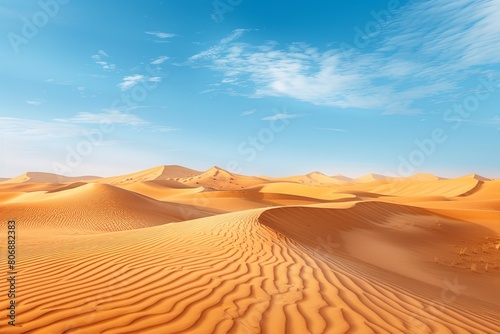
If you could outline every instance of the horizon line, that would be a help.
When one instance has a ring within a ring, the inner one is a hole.
[[[354,177],[339,173],[333,174],[328,174],[319,170],[314,170],[306,173],[302,173],[280,176],[256,175],[234,172],[214,165],[208,169],[200,170],[180,165],[158,165],[153,167],[137,170],[131,172],[114,174],[109,176],[85,174],[83,175],[67,175],[44,171],[29,171],[10,177],[0,176],[0,182],[2,182],[16,178],[31,173],[48,174],[68,179],[75,178],[109,178],[122,176],[139,173],[145,171],[162,167],[178,167],[191,170],[198,173],[204,173],[209,171],[214,168],[228,173],[232,175],[238,175],[250,177],[261,177],[273,179],[278,179],[303,176],[307,176],[313,174],[320,174],[330,178],[339,177],[344,177],[353,180],[361,179],[368,176],[390,179],[406,179],[418,176],[432,176],[443,180],[477,176],[481,178],[492,180],[499,180],[500,177],[493,177],[475,173],[469,173],[458,176],[444,176],[430,172],[424,172],[414,173],[408,176],[396,175],[388,175],[377,173],[370,173],[370,172]]]

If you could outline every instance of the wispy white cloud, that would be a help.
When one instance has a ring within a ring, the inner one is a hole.
[[[179,130],[174,128],[155,124],[142,118],[136,114],[126,113],[116,110],[105,110],[99,113],[81,112],[74,116],[74,117],[62,119],[56,119],[57,122],[69,124],[81,124],[90,125],[99,124],[104,121],[109,124],[114,124],[126,126],[133,126],[139,131],[148,131],[154,133],[164,133]]]
[[[441,63],[445,69],[454,68],[458,69],[471,66],[498,63],[500,58],[500,2],[493,0],[459,0],[451,2],[444,0],[429,0],[417,2],[411,2],[400,15],[393,20],[383,40],[384,46],[396,50],[400,54],[413,54],[431,61]]]
[[[139,84],[146,81],[158,83],[162,81],[162,77],[147,77],[144,75],[139,74],[135,74],[133,75],[124,77],[123,80],[118,86],[122,91],[125,91],[130,89],[138,84]]]
[[[227,37],[220,40],[217,45],[213,46],[208,49],[190,57],[189,59],[191,62],[199,60],[209,59],[214,59],[223,52],[228,46],[228,44],[241,37],[249,29],[236,29]]]
[[[210,93],[216,91],[216,89],[210,88],[211,89],[207,89],[200,92],[200,94],[205,94]]]
[[[74,83],[70,81],[61,81],[53,79],[47,79],[43,81],[49,84],[64,86],[72,86]]]
[[[116,65],[108,61],[107,58],[111,58],[110,57],[105,51],[101,50],[99,50],[96,54],[91,56],[92,60],[93,59],[96,64],[101,66],[103,70],[108,71],[112,71],[116,69]]]
[[[496,116],[495,117],[489,118],[485,118],[477,120],[469,119],[462,119],[461,122],[476,124],[483,125],[493,125],[495,126],[500,125],[500,117]]]
[[[29,119],[9,117],[0,117],[0,133],[10,136],[22,138],[24,140],[28,140],[32,139],[34,140],[49,139],[73,137],[82,135],[84,128],[73,124],[62,124],[58,122],[51,122]]]
[[[157,38],[158,39],[153,42],[158,43],[165,43],[169,42],[169,39],[177,36],[177,35],[172,33],[168,33],[157,31],[148,31],[144,34],[151,35]]]
[[[117,110],[107,110],[100,113],[80,112],[75,116],[70,118],[62,119],[56,119],[56,121],[64,123],[96,124],[99,124],[104,121],[108,123],[125,125],[136,126],[146,126],[152,124],[149,122],[144,120],[138,116],[133,114],[128,113],[124,113]]]
[[[42,104],[44,102],[38,99],[30,99],[32,100],[27,100],[26,102],[27,104],[37,106]]]
[[[98,53],[98,55],[106,57],[110,57],[109,56],[105,51],[101,50],[99,50]]]
[[[258,111],[255,109],[251,109],[253,110],[248,110],[241,113],[240,116],[247,116],[255,113]]]
[[[155,65],[159,65],[163,63],[169,59],[169,57],[167,56],[161,56],[157,58],[152,61],[151,60],[151,64]]]
[[[235,29],[228,37],[224,38],[219,42],[222,44],[227,44],[241,37],[245,32],[250,31],[250,29]]]
[[[429,0],[409,3],[382,28],[378,35],[364,37],[370,42],[368,47],[356,47],[346,50],[343,46],[322,50],[303,43],[280,45],[274,42],[256,45],[238,41],[247,30],[238,29],[211,47],[189,58],[190,63],[196,67],[206,67],[223,75],[222,85],[241,86],[241,93],[254,97],[287,97],[315,104],[344,108],[356,108],[380,110],[388,114],[415,114],[422,113],[421,103],[432,98],[448,102],[453,94],[464,94],[466,82],[471,76],[479,75],[485,66],[500,63],[500,2],[496,0],[459,0],[452,3],[446,0]]]
[[[296,114],[282,113],[278,113],[273,115],[261,118],[261,120],[270,121],[288,119],[290,119],[302,117],[305,115]]]
[[[35,144],[42,140],[55,140],[63,138],[70,138],[81,137],[96,128],[96,124],[99,124],[104,121],[111,124],[134,127],[134,131],[143,131],[153,133],[167,133],[178,129],[152,123],[134,114],[125,113],[114,110],[108,110],[96,113],[84,112],[79,113],[74,116],[69,118],[49,120],[49,121],[34,119],[7,117],[0,117],[0,131],[5,137],[14,142],[25,142]],[[120,142],[110,137],[109,137],[98,146],[110,146],[115,145]]]
[[[146,34],[153,35],[159,38],[171,38],[176,36],[176,34],[171,33],[167,33],[155,31],[156,32],[146,32]]]
[[[123,82],[118,85],[119,88],[123,91],[127,90],[140,83],[144,81],[145,77],[144,75],[136,74],[135,75],[127,76],[123,78]]]

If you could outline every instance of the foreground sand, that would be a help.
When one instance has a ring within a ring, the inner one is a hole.
[[[395,333],[500,333],[500,183],[474,175],[452,180],[421,176],[403,180],[369,176],[355,180],[337,176],[331,178],[318,173],[282,179],[247,177],[231,174],[216,167],[202,173],[176,166],[163,166],[129,175],[103,179],[67,179],[39,173],[31,173],[0,183],[0,220],[16,219],[18,227],[18,328],[8,327],[6,319],[0,323],[0,333]],[[0,293],[0,308],[7,309],[6,293]],[[1,279],[0,291],[8,291],[7,283]],[[0,257],[6,259],[6,248],[3,242]]]

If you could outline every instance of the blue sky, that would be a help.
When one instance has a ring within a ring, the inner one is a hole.
[[[215,165],[242,174],[280,176],[319,171],[356,177],[368,173],[407,176],[414,173],[427,172],[449,177],[475,173],[499,178],[500,153],[500,4],[497,0],[419,1],[387,0],[289,1],[237,0],[129,1],[63,0],[20,1],[2,0],[0,4],[0,176],[10,177],[29,171],[53,172],[66,175],[114,175],[166,164],[177,164],[202,170]]]

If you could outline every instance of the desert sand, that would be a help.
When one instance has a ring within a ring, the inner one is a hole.
[[[447,179],[423,173],[409,178],[390,178],[373,174],[354,179],[339,175],[329,176],[319,173],[279,178],[242,176],[214,167],[206,171],[198,171],[178,166],[161,166],[132,174],[106,178],[91,177],[69,178],[52,174],[31,172],[0,182],[0,216],[3,238],[7,236],[6,220],[16,219],[18,259],[17,327],[9,326],[5,316],[0,324],[0,333],[160,333],[298,333],[500,333],[500,181],[476,175]],[[0,307],[6,315],[8,282],[3,277],[0,281]],[[0,252],[3,267],[8,253],[3,241]]]

